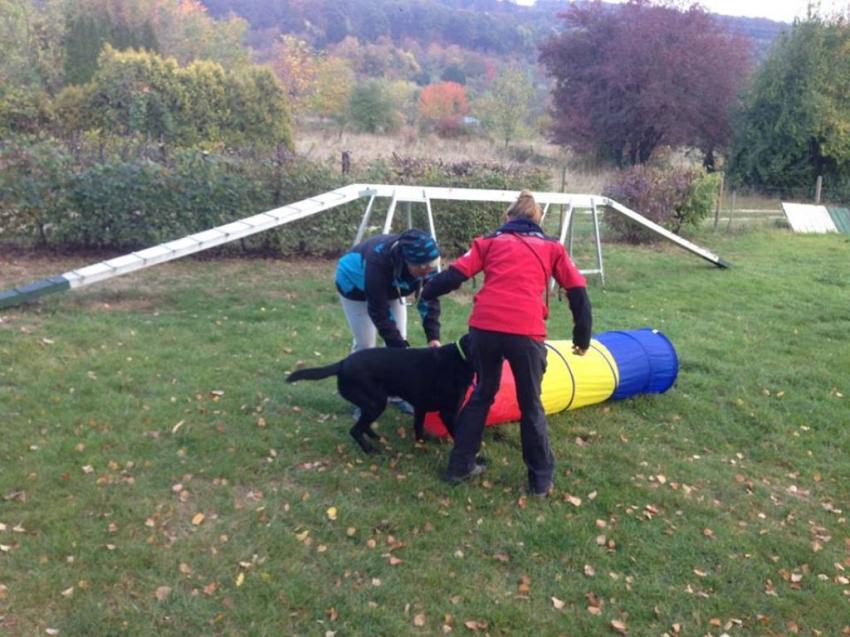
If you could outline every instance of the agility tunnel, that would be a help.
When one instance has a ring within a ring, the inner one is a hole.
[[[631,331],[613,331],[601,333],[591,340],[590,348],[583,357],[572,354],[572,341],[546,341],[547,365],[541,384],[541,397],[545,413],[551,414],[599,403],[609,399],[623,399],[641,394],[666,392],[674,383],[678,372],[678,359],[674,346],[666,336],[657,330],[645,328]],[[510,367],[506,360],[503,365],[500,387],[488,415],[487,426],[519,420],[520,416],[514,380]],[[425,422],[426,431],[435,436],[445,436],[447,432],[437,413],[428,413]]]

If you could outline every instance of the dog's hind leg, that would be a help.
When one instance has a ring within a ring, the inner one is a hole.
[[[378,434],[374,432],[371,426],[384,411],[386,407],[386,395],[382,396],[357,396],[358,400],[356,403],[361,409],[360,416],[355,424],[351,428],[349,432],[365,453],[372,453],[377,450],[370,444],[366,438],[379,439]]]

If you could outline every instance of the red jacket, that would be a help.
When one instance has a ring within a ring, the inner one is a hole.
[[[545,236],[536,224],[525,220],[517,220],[507,223],[494,233],[474,240],[469,251],[454,262],[445,274],[447,279],[452,279],[451,270],[456,270],[466,280],[479,272],[484,271],[484,284],[474,298],[474,306],[468,322],[471,327],[498,332],[526,335],[542,341],[546,335],[545,321],[548,317],[547,296],[546,292],[551,276],[566,290],[586,287],[586,280],[569,258],[563,245],[553,238]],[[443,293],[439,274],[433,282],[433,290],[423,292],[423,297]],[[588,342],[590,333],[588,303],[586,332]],[[453,289],[456,281],[445,281]]]

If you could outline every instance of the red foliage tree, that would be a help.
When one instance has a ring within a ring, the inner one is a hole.
[[[417,106],[418,113],[425,119],[435,121],[463,115],[469,112],[469,107],[463,86],[455,82],[441,82],[426,86],[421,92]]]
[[[731,135],[731,112],[751,66],[750,40],[726,31],[697,4],[686,10],[653,5],[647,0],[632,0],[626,4],[614,6],[596,1],[574,6],[558,16],[566,21],[568,29],[541,44],[540,60],[554,80],[552,140],[580,151],[593,151],[621,166],[646,162],[657,147],[688,145],[702,149],[706,165],[713,165],[715,151],[728,145]]]

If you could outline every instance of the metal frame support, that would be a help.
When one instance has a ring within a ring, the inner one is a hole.
[[[390,203],[388,209],[383,229],[382,234],[389,234],[391,228],[397,202],[397,190],[393,190]]]
[[[600,276],[600,280],[603,287],[605,283],[603,262],[600,227],[599,224],[598,210],[595,198],[591,198],[591,209],[594,231],[594,235],[597,259],[597,269],[595,270],[588,271],[588,273],[598,273]]]
[[[430,199],[427,194],[427,190],[423,189],[422,194],[424,199],[428,221],[430,234],[436,242],[437,238],[435,229],[435,225],[433,215]],[[440,261],[437,268],[438,272],[439,272],[443,269]]]
[[[357,245],[362,239],[366,229],[368,227],[368,223],[376,196],[373,194],[370,198],[363,217],[357,231],[353,244],[353,246]]]

